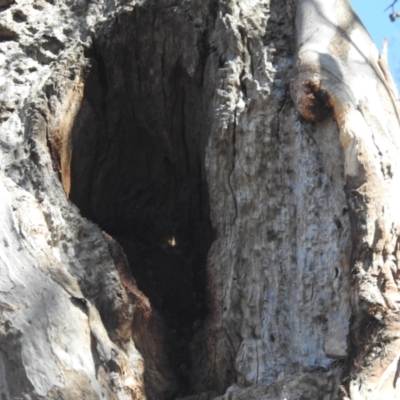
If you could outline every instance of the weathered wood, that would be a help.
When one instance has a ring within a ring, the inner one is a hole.
[[[346,185],[345,189],[351,217],[352,237],[351,298],[353,313],[351,336],[354,355],[351,380],[349,386],[349,398],[356,399],[396,398],[397,367],[400,348],[397,336],[392,334],[398,327],[398,313],[400,298],[397,282],[397,252],[400,218],[398,205],[400,176],[397,156],[400,149],[399,114],[397,93],[384,61],[384,55],[379,58],[375,47],[361,23],[346,2],[315,1],[298,3],[296,22],[297,30],[297,62],[292,87],[295,101],[301,114],[307,119],[319,121],[334,117],[339,129],[339,139],[344,152]],[[322,100],[325,106],[323,116],[315,114],[316,106]]]
[[[43,1],[23,0],[8,3],[0,14],[0,311],[0,395],[8,399],[191,399],[363,399],[396,398],[399,354],[398,323],[399,184],[398,180],[399,120],[397,93],[386,64],[346,0],[280,0]]]

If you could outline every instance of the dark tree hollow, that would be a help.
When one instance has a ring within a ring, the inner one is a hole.
[[[205,149],[209,130],[203,98],[202,74],[204,66],[202,61],[203,37],[194,36],[198,43],[192,51],[197,62],[189,73],[179,52],[185,50],[178,48],[168,53],[169,42],[179,31],[169,32],[163,21],[171,21],[167,10],[156,14],[144,8],[132,13],[123,14],[118,21],[97,35],[92,48],[87,55],[91,62],[85,78],[84,97],[72,131],[71,144],[72,153],[70,198],[79,208],[83,216],[95,222],[121,244],[128,259],[133,276],[168,328],[172,344],[173,364],[184,385],[188,387],[191,367],[190,354],[190,342],[207,315],[206,292],[206,260],[213,236],[209,213],[208,191],[204,167]],[[155,30],[144,28],[155,25]]]

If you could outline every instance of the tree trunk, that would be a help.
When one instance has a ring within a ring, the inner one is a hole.
[[[394,399],[400,396],[398,385],[400,358],[400,264],[400,188],[400,133],[398,97],[383,54],[379,56],[365,29],[346,0],[32,0],[0,1],[0,193],[0,399],[147,399],[151,400],[264,399]]]

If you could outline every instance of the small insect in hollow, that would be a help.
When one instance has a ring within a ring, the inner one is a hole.
[[[170,237],[172,238],[169,238],[167,242],[169,246],[174,247],[178,244],[177,243],[175,237]]]

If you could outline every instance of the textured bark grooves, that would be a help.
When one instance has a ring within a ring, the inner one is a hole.
[[[400,344],[398,335],[400,299],[398,286],[400,261],[398,247],[400,217],[398,204],[400,177],[398,158],[400,147],[400,131],[397,92],[387,71],[387,65],[383,55],[379,58],[370,38],[346,1],[298,1],[296,21],[298,50],[296,66],[291,84],[293,98],[300,113],[308,120],[319,121],[334,118],[339,130],[339,139],[344,152],[346,186],[345,191],[350,211],[353,245],[351,273],[351,300],[353,312],[351,327],[351,378],[346,378],[347,395],[352,399],[396,398],[399,373]],[[366,81],[375,83],[365,86]],[[318,36],[314,33],[318,25]]]
[[[379,57],[370,39],[345,0],[20,0],[6,3],[0,13],[0,197],[0,396],[7,399],[170,400],[184,397],[188,400],[394,399],[399,391],[399,306],[400,164],[397,160],[400,149],[397,97],[383,56]]]
[[[137,283],[162,318],[168,330],[164,348],[157,351],[165,352],[181,384],[182,394],[189,389],[189,379],[192,367],[189,346],[194,334],[201,327],[207,312],[205,293],[206,259],[213,237],[209,213],[208,191],[204,169],[206,141],[209,130],[202,92],[206,34],[203,25],[196,30],[179,7],[168,8],[151,5],[120,13],[119,17],[105,23],[95,34],[93,46],[88,54],[90,59],[81,106],[75,120],[71,135],[71,166],[62,170],[64,188],[67,182],[71,200],[78,206],[84,216],[94,221],[122,245]],[[146,342],[149,338],[135,334],[135,342],[147,361]],[[210,8],[204,2],[198,12],[199,25],[205,23],[203,13]],[[152,376],[145,373],[147,388],[153,387]]]

